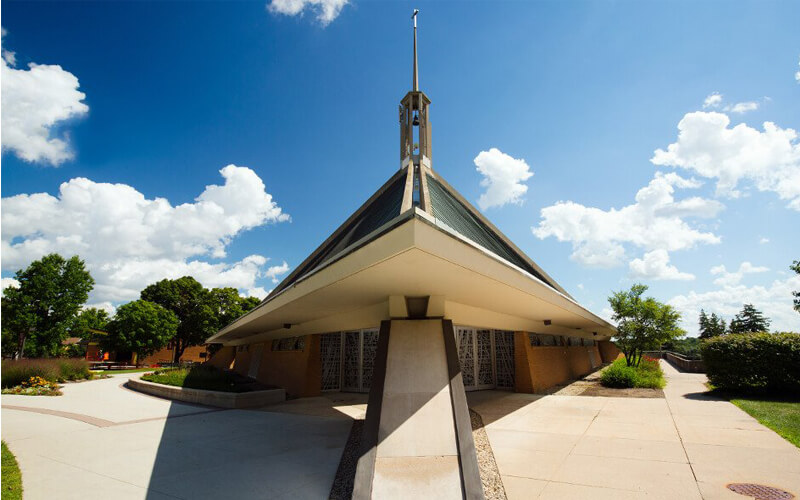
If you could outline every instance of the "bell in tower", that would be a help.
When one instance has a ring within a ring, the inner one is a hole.
[[[418,79],[417,44],[417,15],[419,11],[415,10],[412,16],[414,22],[413,71],[412,90],[402,99],[399,109],[401,143],[400,153],[401,167],[406,166],[409,162],[413,162],[415,166],[431,167],[431,129],[429,117],[429,107],[431,100],[419,88]]]

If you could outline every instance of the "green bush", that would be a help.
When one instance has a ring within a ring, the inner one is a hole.
[[[86,379],[91,378],[91,373],[87,362],[82,359],[28,359],[3,361],[1,370],[2,388],[8,388],[17,386],[33,377],[39,377],[52,382]]]
[[[658,389],[664,387],[664,380],[663,373],[659,364],[658,360],[650,358],[644,357],[641,361],[638,367],[628,366],[624,358],[617,359],[601,374],[601,384],[607,387],[616,388],[649,388]]]
[[[800,394],[800,333],[746,333],[721,336],[705,340],[701,344],[701,351],[710,383],[718,389],[751,393],[779,393]]]
[[[620,360],[617,360],[602,373],[601,380],[603,386],[615,388],[631,388],[635,387],[636,375],[635,368],[626,366],[624,359]]]

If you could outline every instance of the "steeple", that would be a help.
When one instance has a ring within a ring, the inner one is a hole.
[[[417,42],[417,17],[419,10],[415,9],[412,16],[413,22],[413,61],[412,90],[405,95],[399,106],[400,130],[400,153],[401,167],[405,167],[410,163],[430,169],[431,163],[431,131],[428,108],[431,101],[419,88]]]

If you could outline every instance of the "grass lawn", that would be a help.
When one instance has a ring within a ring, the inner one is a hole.
[[[120,370],[92,370],[93,373],[100,374],[109,374],[107,375],[116,374],[136,373],[145,372],[149,372],[153,371],[153,367],[147,367],[143,368],[139,368]]]
[[[768,400],[751,397],[729,399],[731,402],[755,418],[762,424],[773,430],[796,446],[800,448],[800,401],[782,401]]]
[[[16,459],[7,446],[5,442],[2,442],[2,500],[18,500],[22,498],[22,480],[20,471]]]
[[[161,369],[154,372],[141,376],[142,380],[157,383],[181,387],[227,392],[242,392],[248,390],[237,383],[237,379],[233,374],[208,366],[200,365],[186,368],[171,368]]]

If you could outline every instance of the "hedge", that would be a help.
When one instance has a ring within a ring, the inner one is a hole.
[[[1,373],[2,388],[10,388],[18,385],[32,377],[37,376],[52,382],[60,382],[92,378],[88,363],[85,359],[67,358],[56,358],[40,359],[3,360],[2,364]]]
[[[786,395],[800,395],[800,333],[747,333],[745,334],[731,334],[712,338],[703,341],[700,348],[710,383],[718,389],[751,393],[782,393]]]

